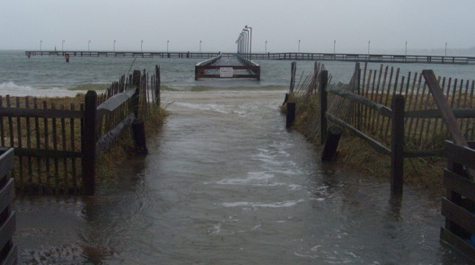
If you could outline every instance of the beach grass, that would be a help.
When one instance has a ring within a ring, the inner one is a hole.
[[[338,148],[338,155],[335,163],[346,169],[381,178],[389,179],[390,165],[390,156],[382,155],[369,146],[366,142],[344,128]],[[435,193],[442,193],[442,175],[447,162],[443,157],[434,156],[430,157],[404,158],[404,183],[415,187],[428,189]],[[292,94],[288,101],[296,103],[296,118],[292,127],[303,134],[321,153],[323,148],[320,144],[320,114],[319,97],[315,94]],[[406,119],[406,129],[405,150],[435,150],[443,148],[444,142],[449,137],[446,130],[438,123],[425,121],[424,129],[420,129],[423,121],[419,121],[418,125],[410,119]],[[390,144],[390,134],[381,133],[391,124],[381,117],[372,116],[363,121],[367,124],[373,124],[374,131],[367,129],[366,133],[387,146]],[[413,100],[405,100],[413,105],[405,108],[418,110],[423,109]],[[286,113],[286,106],[282,105],[281,112]],[[467,123],[467,130],[474,126]],[[386,102],[391,102],[391,95],[387,98]],[[410,124],[414,128],[407,128]],[[409,98],[414,95],[405,95]]]

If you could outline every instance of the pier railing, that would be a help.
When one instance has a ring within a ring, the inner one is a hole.
[[[103,93],[99,95],[94,91],[89,91],[81,103],[76,99],[70,99],[70,103],[61,103],[54,99],[49,101],[28,97],[20,97],[0,96],[0,145],[15,148],[15,163],[12,175],[15,180],[17,191],[27,193],[67,194],[94,193],[96,159],[96,155],[113,144],[122,131],[138,119],[146,119],[146,113],[151,110],[149,103],[159,104],[160,96],[160,72],[158,66],[154,75],[150,76],[137,71],[131,76],[123,76]]]
[[[413,63],[436,64],[475,64],[475,56],[458,56],[436,55],[374,54],[335,53],[328,53],[284,52],[272,53],[268,53],[253,53],[248,56],[254,60],[291,60],[296,61],[300,60],[323,61],[336,61],[359,62],[390,63]],[[33,50],[24,52],[27,57],[38,56],[63,56],[67,54],[71,56],[86,57],[128,57],[151,58],[178,58],[187,59],[204,58],[202,59],[212,58],[220,54],[224,57],[233,57],[236,53],[204,52],[156,52],[110,51],[44,51]]]

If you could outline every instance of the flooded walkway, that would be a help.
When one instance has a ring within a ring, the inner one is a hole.
[[[154,139],[148,139],[149,155],[144,159],[136,159],[129,161],[119,168],[116,182],[100,186],[96,196],[85,198],[20,198],[13,204],[18,214],[18,229],[15,240],[19,245],[22,264],[219,264],[468,264],[465,260],[439,243],[439,229],[443,222],[438,201],[424,194],[407,188],[403,200],[389,199],[389,183],[338,171],[319,163],[319,158],[308,142],[298,133],[285,130],[285,121],[278,108],[283,99],[283,91],[205,91],[201,92],[164,92],[170,115],[161,133]]]

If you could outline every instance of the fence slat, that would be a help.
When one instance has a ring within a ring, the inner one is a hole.
[[[451,221],[462,227],[470,233],[475,235],[475,216],[470,212],[458,205],[457,205],[445,198],[442,198],[442,215]]]
[[[66,151],[67,149],[66,142],[67,144],[66,135],[66,129],[65,118],[61,118],[60,120],[61,126],[61,137],[62,147],[62,151]],[[66,157],[64,157],[63,160],[64,183],[65,193],[66,194],[68,194],[69,184],[67,161],[68,161]],[[61,110],[63,110],[65,109],[64,105],[61,105]]]

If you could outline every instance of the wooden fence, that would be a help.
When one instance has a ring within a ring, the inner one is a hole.
[[[1,148],[0,151],[0,264],[5,265],[17,264],[17,248],[15,244],[13,244],[12,238],[16,228],[16,221],[15,212],[13,212],[10,206],[13,201],[15,195],[14,186],[14,180],[10,177],[10,173],[13,167],[14,155],[12,148]]]
[[[452,139],[430,91],[436,88],[427,85],[439,82],[449,105],[453,110],[464,136],[472,142],[475,137],[475,126],[474,95],[475,81],[467,82],[449,78],[440,78],[426,82],[422,75],[409,73],[407,77],[401,75],[399,69],[380,66],[380,71],[367,69],[366,63],[363,72],[357,63],[353,76],[348,85],[331,85],[321,81],[330,78],[322,65],[316,63],[314,75],[304,80],[297,93],[305,97],[316,97],[321,108],[316,110],[318,119],[318,132],[322,143],[326,135],[327,125],[327,120],[333,123],[346,128],[362,138],[380,153],[392,156],[392,174],[394,183],[402,183],[402,176],[403,158],[411,157],[440,156],[444,154],[443,145],[445,139]],[[392,187],[392,191],[402,191],[402,187]]]
[[[469,177],[467,169],[475,169],[475,149],[459,146],[451,142],[446,142],[446,151],[448,162],[448,167],[444,172],[444,183],[446,190],[446,197],[442,199],[442,214],[446,217],[445,225],[441,230],[441,240],[447,243],[460,251],[475,261],[475,182]]]
[[[160,97],[160,70],[157,66],[154,75],[150,76],[144,72],[136,71],[128,77],[122,76],[118,82],[114,82],[104,93],[97,95],[95,91],[89,91],[83,102],[67,103],[51,102],[29,97],[20,98],[0,97],[0,146],[15,147],[15,165],[12,173],[18,192],[35,193],[74,194],[83,193],[90,194],[94,193],[96,154],[110,146],[123,129],[127,127],[136,119],[146,118],[146,114],[149,110],[149,101],[159,105]]]

